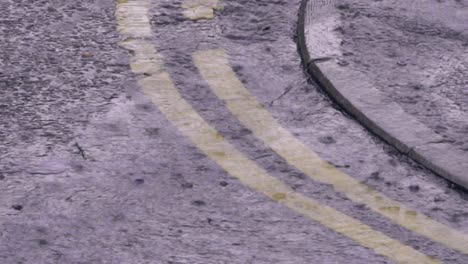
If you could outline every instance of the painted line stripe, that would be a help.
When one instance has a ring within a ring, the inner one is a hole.
[[[410,247],[405,245],[366,225],[329,207],[322,205],[314,200],[297,193],[277,179],[271,176],[264,170],[243,155],[223,138],[218,132],[208,125],[182,97],[173,83],[168,73],[164,72],[161,59],[148,41],[144,39],[133,39],[131,34],[122,34],[128,39],[122,43],[123,47],[132,51],[136,55],[132,58],[131,67],[135,72],[148,76],[139,80],[138,83],[144,92],[168,119],[178,128],[180,132],[188,138],[204,153],[231,175],[237,178],[245,185],[265,195],[271,199],[290,208],[295,211],[314,220],[331,229],[352,239],[363,246],[372,249],[377,253],[386,257],[398,263],[406,264],[415,263],[439,263],[439,262]],[[135,6],[148,4],[148,0],[129,0],[124,3],[119,3],[116,14],[118,22],[122,32],[126,32],[127,17],[131,16]],[[149,28],[149,24],[140,26]],[[129,27],[135,26],[130,22]],[[144,57],[149,56],[149,60]]]
[[[182,7],[184,10],[183,12],[184,16],[192,20],[209,19],[213,19],[214,17],[214,11],[221,8],[218,0],[187,0],[182,3]]]
[[[230,144],[215,130],[208,125],[179,94],[167,73],[158,73],[140,80],[139,84],[145,93],[153,102],[179,130],[182,134],[188,138],[204,153],[213,160],[222,168],[231,175],[237,178],[245,185],[288,207],[293,210],[308,217],[333,230],[346,236],[384,256],[399,263],[437,263],[436,261],[413,249],[375,230],[364,224],[329,207],[323,205],[294,191],[272,176],[243,155]]]
[[[142,1],[128,0],[117,0],[116,18],[119,20],[117,25],[117,29],[121,35],[126,37],[141,38],[146,38],[151,37],[152,33],[151,32],[150,20],[148,16],[148,10],[151,3],[147,0]]]
[[[243,85],[230,66],[227,55],[224,50],[212,50],[200,51],[193,54],[193,59],[201,74],[208,83],[212,90],[220,99],[224,100],[231,113],[235,116],[261,140],[289,163],[316,181],[333,185],[335,190],[344,194],[354,202],[364,204],[374,211],[384,216],[398,224],[410,230],[465,254],[468,254],[468,236],[409,208],[349,176],[323,160],[278,123],[271,115],[251,94]]]

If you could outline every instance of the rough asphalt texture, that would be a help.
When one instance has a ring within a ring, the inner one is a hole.
[[[391,262],[345,238],[283,207],[248,189],[225,173],[188,142],[140,92],[128,67],[128,54],[117,46],[119,39],[114,20],[115,2],[110,0],[94,1],[11,1],[5,2],[1,11],[0,31],[4,40],[0,41],[2,101],[0,130],[2,134],[0,150],[0,263],[50,264],[55,263],[387,263]],[[155,1],[151,12],[155,46],[166,58],[166,66],[184,96],[205,119],[241,150],[270,172],[296,189],[446,263],[468,263],[468,257],[407,231],[359,205],[354,204],[328,186],[309,180],[257,140],[228,113],[221,102],[212,95],[192,64],[190,53],[201,48],[225,48],[231,57],[231,63],[246,86],[280,122],[324,158],[355,178],[461,232],[468,232],[467,193],[450,188],[446,182],[423,169],[377,139],[335,107],[317,87],[308,83],[302,71],[294,37],[299,1],[225,1],[223,10],[217,13],[216,20],[193,22],[182,17],[181,1]]]
[[[301,55],[307,65],[307,69],[322,85],[333,98],[366,127],[402,152],[407,154],[418,162],[440,175],[468,189],[468,177],[465,173],[468,169],[468,152],[454,145],[454,141],[420,121],[418,116],[408,113],[408,109],[402,107],[399,100],[395,100],[388,93],[376,88],[376,82],[389,78],[385,84],[392,86],[392,82],[400,80],[397,75],[392,69],[396,67],[406,67],[406,63],[399,61],[394,65],[378,69],[378,72],[371,73],[349,62],[351,60],[359,64],[364,57],[369,60],[365,67],[370,68],[382,61],[389,61],[387,57],[381,55],[385,52],[380,50],[370,55],[368,53],[377,47],[384,49],[392,45],[399,47],[398,33],[390,39],[384,39],[377,34],[366,33],[362,34],[357,33],[358,37],[351,34],[344,35],[346,25],[353,29],[362,25],[349,22],[362,15],[358,12],[351,16],[343,15],[344,10],[352,10],[353,1],[340,1],[334,0],[326,1],[314,0],[305,1],[301,13],[299,32],[299,44]],[[403,3],[394,6],[412,12],[416,16],[425,9],[435,10],[440,3],[432,2]],[[363,35],[372,41],[372,45],[355,56],[346,43],[351,42]],[[437,16],[426,15],[433,20],[442,20],[448,16],[448,11],[444,10]],[[454,22],[460,22],[460,18],[450,19],[452,25],[458,26],[459,31],[465,28]],[[374,21],[357,21],[362,23],[364,28],[375,25]],[[425,68],[425,63],[432,60],[428,55],[426,61],[420,59],[419,67]],[[380,1],[369,5],[377,9],[384,3]],[[417,46],[406,47],[408,53],[415,50]],[[426,38],[430,38],[432,34],[419,33]],[[440,67],[451,67],[441,61]],[[386,11],[395,9],[391,6],[387,6]],[[457,116],[464,119],[463,114],[459,112]],[[385,14],[381,14],[379,18],[386,18]],[[438,107],[439,112],[446,111]],[[376,34],[378,41],[373,41]],[[366,17],[376,17],[368,14]],[[406,21],[402,17],[399,21]],[[421,42],[425,39],[421,36]],[[464,137],[463,133],[458,137]],[[432,76],[427,73],[426,77]],[[416,71],[415,76],[420,73]]]
[[[343,22],[341,28],[337,29],[342,34],[343,42],[342,49],[350,65],[371,78],[376,87],[402,106],[406,112],[414,116],[444,138],[445,142],[450,143],[455,148],[468,152],[468,28],[467,24],[468,12],[468,0],[449,0],[443,1],[425,0],[413,1],[397,0],[369,1],[346,0],[339,3]]]

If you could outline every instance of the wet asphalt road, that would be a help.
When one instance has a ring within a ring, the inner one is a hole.
[[[114,1],[5,1],[1,12],[0,113],[2,120],[0,127],[0,263],[395,263],[370,249],[286,207],[247,187],[230,175],[185,137],[164,113],[142,91],[136,81],[142,78],[129,68],[133,54],[118,45],[124,38],[117,31]],[[183,98],[190,103],[200,116],[249,159],[297,192],[348,215],[396,240],[444,263],[468,263],[468,256],[406,229],[338,192],[330,185],[311,180],[261,140],[226,108],[226,102],[216,96],[194,62],[192,54],[201,50],[222,49],[227,53],[230,65],[242,83],[279,123],[311,149],[340,170],[391,198],[461,233],[468,233],[467,193],[452,187],[444,180],[423,169],[380,141],[339,110],[303,73],[294,39],[299,1],[223,1],[212,19],[194,20],[183,16],[182,1],[152,0],[148,15],[151,26],[151,43],[164,59],[164,66]]]
[[[351,67],[369,76],[375,87],[401,106],[410,114],[443,137],[444,141],[463,151],[468,151],[467,133],[468,129],[468,92],[467,88],[468,52],[468,33],[466,22],[468,15],[468,1],[433,1],[429,0],[411,1],[386,0],[370,5],[361,1],[342,1],[341,12],[343,23],[340,31],[344,40],[343,48]]]

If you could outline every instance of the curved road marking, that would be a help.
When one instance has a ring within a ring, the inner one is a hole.
[[[149,0],[119,0],[117,7],[116,15],[120,33],[127,38],[121,45],[135,54],[131,59],[131,66],[133,71],[145,76],[137,82],[145,93],[175,127],[203,152],[227,172],[238,179],[245,185],[263,194],[273,200],[337,232],[350,238],[365,247],[372,249],[377,253],[398,263],[407,264],[417,263],[426,264],[439,262],[414,249],[399,242],[346,215],[294,191],[277,179],[271,176],[263,169],[247,158],[221,136],[216,130],[209,126],[181,96],[168,74],[164,71],[162,60],[152,46],[146,33],[151,31],[150,24],[140,23],[141,19],[134,23],[130,18],[134,17],[147,16],[149,5]]]
[[[231,112],[235,116],[261,140],[289,163],[316,181],[333,185],[335,190],[344,194],[354,202],[364,204],[374,211],[404,227],[465,254],[468,254],[468,236],[445,225],[431,219],[425,215],[417,212],[365,185],[326,162],[280,125],[271,115],[250,93],[243,85],[229,65],[227,54],[222,50],[207,50],[194,53],[193,58],[201,74],[208,83],[212,90],[220,99],[224,100],[226,105]]]

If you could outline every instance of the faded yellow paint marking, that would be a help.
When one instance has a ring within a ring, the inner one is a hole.
[[[265,171],[247,158],[228,142],[215,130],[207,124],[181,96],[167,73],[163,72],[154,74],[147,72],[152,76],[144,77],[138,83],[145,93],[152,101],[179,130],[185,136],[205,154],[213,160],[228,173],[238,179],[245,185],[265,195],[271,199],[286,206],[295,211],[308,217],[333,230],[352,239],[362,245],[398,263],[439,263],[429,257],[387,236],[356,220],[329,207],[322,205],[314,200],[297,193],[277,179],[271,176]]]
[[[271,115],[251,94],[238,79],[229,64],[226,53],[222,50],[208,50],[194,53],[193,58],[200,72],[216,95],[225,102],[231,113],[235,116],[260,139],[291,165],[297,168],[314,180],[332,185],[336,191],[343,193],[354,202],[364,204],[371,209],[400,225],[408,229],[463,253],[468,255],[468,236],[417,212],[365,185],[326,162],[280,125]]]
[[[184,16],[192,20],[209,19],[214,19],[214,11],[222,8],[218,0],[187,0],[182,4],[183,12]]]
[[[404,245],[380,232],[352,218],[303,195],[295,192],[290,188],[277,179],[271,176],[263,169],[247,158],[228,142],[214,129],[207,124],[182,97],[174,85],[169,75],[164,70],[162,60],[145,36],[134,39],[135,35],[127,30],[127,26],[134,28],[135,24],[128,20],[128,16],[132,14],[138,5],[147,6],[149,0],[129,0],[125,3],[118,4],[117,19],[122,35],[128,39],[121,44],[134,54],[131,64],[132,69],[143,76],[138,82],[143,91],[180,132],[188,138],[204,153],[231,175],[237,178],[245,185],[257,191],[295,211],[331,229],[352,239],[363,246],[372,249],[376,252],[398,263],[408,264],[413,263],[430,264],[439,262],[408,246]],[[148,25],[140,24],[141,32],[145,32]],[[139,9],[138,14],[146,15]]]
[[[117,4],[116,13],[116,17],[120,20],[117,26],[117,29],[122,36],[136,38],[143,38],[152,36],[149,17],[147,16],[148,12],[148,9],[150,5],[149,1],[118,0]]]

